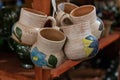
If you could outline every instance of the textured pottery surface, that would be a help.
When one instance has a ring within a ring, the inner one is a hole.
[[[43,68],[44,69],[50,69],[55,68],[64,62],[65,58],[64,53],[63,55],[63,51],[62,49],[66,39],[65,35],[61,32],[57,30],[50,28],[52,29],[48,28],[43,28],[45,29],[41,29],[40,32],[39,34],[38,32],[38,36],[37,41],[32,47],[31,50],[31,59],[34,64],[38,66]]]
[[[102,20],[99,20],[101,19],[96,16],[96,10],[95,6],[91,5],[84,5],[82,6],[81,6],[77,8],[75,8],[75,9],[71,11],[70,16],[72,20],[73,23],[76,24],[77,24],[84,21],[89,21],[90,23],[91,30],[93,35],[94,35],[98,38],[96,39],[100,38],[101,34],[103,30],[103,24]]]
[[[83,22],[83,23],[67,26],[65,26],[61,27],[62,30],[67,37],[67,39],[66,43],[64,47],[64,51],[68,59],[76,60],[85,59],[83,58],[88,58],[92,57],[96,55],[98,51],[98,44],[99,46],[97,38],[91,34],[90,26],[89,22]]]
[[[73,24],[77,24],[87,21],[91,22],[90,23],[91,30],[93,35],[96,35],[94,36],[98,38],[96,39],[100,38],[103,31],[104,27],[102,20],[96,16],[96,10],[95,6],[91,5],[85,5],[75,8],[72,10],[71,11],[69,14],[69,17],[68,15],[64,15],[64,20],[67,20],[65,21],[60,21],[64,23],[62,23],[63,26],[66,25],[66,21],[68,25],[72,25],[68,23],[71,22]]]
[[[35,43],[36,41],[37,36],[37,32],[40,30],[36,28],[36,29],[33,27],[27,27],[18,22],[16,22],[13,27],[12,34],[12,38],[16,40],[14,41],[16,41],[23,44],[27,45],[31,45]]]
[[[31,45],[35,43],[37,39],[37,33],[38,33],[40,29],[45,27],[45,23],[49,20],[51,20],[52,24],[52,26],[56,26],[56,20],[52,17],[48,16],[42,12],[34,10],[35,9],[26,8],[22,8],[21,11],[19,20],[15,23],[12,29],[12,38],[18,42],[26,45]]]
[[[57,20],[58,26],[63,26],[63,25],[66,25],[68,23],[71,24],[71,20],[68,19],[66,20],[66,16],[68,16],[69,19],[69,15],[72,10],[78,7],[78,6],[75,5],[76,5],[68,2],[63,2],[57,5],[57,9],[58,9],[57,14],[56,14],[56,20]],[[64,21],[65,23],[62,22]],[[65,16],[66,15],[66,16]],[[65,16],[65,17],[64,16]],[[67,22],[66,22],[67,21]],[[66,23],[66,24],[65,24]]]

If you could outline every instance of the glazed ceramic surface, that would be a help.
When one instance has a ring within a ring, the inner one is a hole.
[[[22,8],[21,11],[19,20],[16,22],[12,28],[12,38],[18,42],[26,45],[31,45],[35,43],[37,39],[37,33],[38,33],[40,29],[45,27],[45,23],[49,20],[51,20],[52,24],[52,26],[50,27],[56,26],[56,21],[53,17],[49,16],[48,16],[42,12],[32,9],[28,8]]]
[[[34,64],[45,69],[50,69],[55,68],[64,62],[65,58],[64,53],[63,55],[63,51],[62,49],[66,39],[65,35],[61,32],[57,30],[48,28],[44,28],[46,29],[41,29],[39,33],[38,34],[37,42],[32,46],[31,51],[31,58]]]
[[[92,57],[96,55],[98,51],[98,44],[99,46],[97,38],[91,34],[91,31],[89,22],[83,22],[78,24],[67,26],[62,26],[61,28],[64,33],[67,37],[67,39],[66,43],[64,47],[64,51],[68,59],[76,60],[85,59],[83,58],[88,58]]]

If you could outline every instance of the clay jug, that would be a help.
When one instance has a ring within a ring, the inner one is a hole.
[[[56,30],[52,28],[44,28],[39,31],[41,32],[38,32],[37,42],[32,46],[31,51],[31,59],[32,61],[35,65],[40,67],[44,69],[50,69],[58,67],[58,66],[64,62],[65,58],[64,54],[63,53],[63,49],[62,51],[63,47],[64,43],[65,43],[66,37],[61,31]]]
[[[73,9],[77,8],[78,6],[75,5],[76,5],[68,2],[63,2],[57,5],[57,8],[58,10],[57,10],[57,13],[55,18],[56,18],[57,24],[58,24],[58,26],[62,26],[67,24],[70,24],[73,23],[69,19],[66,18],[66,16],[68,16],[68,18],[70,13]],[[65,15],[67,15],[65,16]],[[65,16],[65,17],[64,16]],[[64,22],[64,23],[63,23]],[[65,24],[66,23],[66,24]]]
[[[70,19],[73,24],[76,24],[88,21],[90,22],[90,27],[93,35],[98,39],[100,38],[102,33],[104,29],[104,25],[102,20],[98,17],[97,17],[96,13],[96,9],[95,6],[91,5],[84,5],[79,7],[78,7],[74,9],[70,12],[70,16],[69,17],[65,15],[64,18],[66,16],[67,19]],[[67,23],[62,23],[65,24]],[[62,22],[64,22],[63,20]]]
[[[81,7],[74,9],[75,10],[71,11],[70,16],[74,24],[89,20],[92,33],[94,35],[98,38],[96,39],[100,38],[101,35],[103,30],[103,25],[104,27],[102,20],[101,22],[100,17],[99,19],[96,15],[96,10],[95,6],[91,5],[82,5],[84,6],[79,6]]]
[[[91,34],[91,30],[89,22],[82,22],[82,23],[66,26],[62,26],[61,29],[66,36],[67,36],[67,40],[65,45],[64,48],[65,55],[66,55],[68,59],[74,60],[78,60],[83,59],[90,58],[96,55],[98,51],[98,44],[99,46],[97,38]]]
[[[56,21],[53,17],[49,16],[48,16],[44,13],[33,9],[27,8],[22,8],[20,13],[20,17],[18,21],[13,25],[12,30],[12,38],[19,43],[26,45],[31,45],[35,43],[37,39],[37,31],[38,33],[40,29],[43,28],[44,28],[45,23],[49,20],[51,20],[52,24],[52,27],[56,25]]]

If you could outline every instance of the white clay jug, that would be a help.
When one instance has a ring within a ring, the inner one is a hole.
[[[91,5],[83,5],[74,9],[70,12],[69,17],[68,15],[64,15],[64,19],[68,19],[68,21],[70,21],[74,24],[76,24],[88,21],[90,22],[90,26],[92,34],[98,39],[100,38],[102,33],[104,29],[104,25],[102,20],[98,17],[97,17],[96,13],[96,9],[95,6]],[[67,24],[63,21],[61,21],[64,27],[64,25],[65,25]]]
[[[67,15],[69,17],[70,12],[74,9],[78,7],[78,6],[72,3],[67,2],[63,2],[57,5],[57,7],[58,10],[57,11],[56,18],[55,16],[58,26],[64,26],[62,25],[72,24],[72,22],[68,19],[66,18]],[[65,17],[64,17],[64,16],[65,16]]]
[[[93,35],[92,35],[90,26],[89,22],[82,22],[82,23],[66,26],[62,26],[61,29],[66,36],[67,38],[67,40],[65,44],[64,49],[65,55],[66,55],[68,59],[74,60],[78,60],[88,58],[90,58],[96,55],[98,51],[98,46],[99,44],[97,38]]]
[[[20,17],[18,21],[13,25],[12,30],[12,38],[19,43],[26,45],[32,45],[36,42],[37,38],[37,31],[38,33],[40,29],[45,27],[45,23],[49,20],[51,20],[52,24],[52,27],[56,26],[56,21],[53,17],[49,16],[48,16],[44,13],[43,12],[28,8],[22,8],[20,13]]]
[[[63,51],[63,47],[65,43],[66,37],[62,32],[51,28],[44,28],[39,31],[41,32],[38,32],[37,42],[32,46],[31,51],[31,59],[32,61],[35,65],[40,67],[44,69],[52,69],[57,67],[64,62],[65,58]]]

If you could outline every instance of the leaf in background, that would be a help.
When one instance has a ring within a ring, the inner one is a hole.
[[[48,60],[49,65],[50,64],[52,68],[55,68],[58,60],[57,59],[54,55],[50,55],[49,59]]]
[[[21,43],[22,31],[20,28],[16,27],[16,33],[19,40]]]

